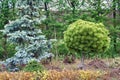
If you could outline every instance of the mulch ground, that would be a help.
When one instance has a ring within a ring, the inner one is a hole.
[[[85,62],[85,65],[86,69],[90,70],[88,69],[93,70],[91,69],[97,70],[101,70],[107,72],[107,74],[106,74],[102,76],[101,75],[102,80],[120,80],[120,67],[116,68],[112,68],[108,65],[106,63],[108,62],[104,61],[100,60],[102,59],[96,59],[89,61],[89,60]],[[52,61],[51,63],[47,64],[45,64],[45,67],[49,70],[53,70],[62,71],[63,69],[72,70],[70,69],[75,70],[79,69],[78,68],[78,64],[80,64],[80,62],[81,61],[77,60],[73,63],[69,64],[70,63],[66,64],[68,63],[63,63],[63,61]]]

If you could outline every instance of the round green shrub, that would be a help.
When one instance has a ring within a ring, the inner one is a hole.
[[[41,72],[46,69],[44,67],[44,66],[36,61],[34,60],[32,61],[31,61],[24,67],[23,71],[30,72],[38,71]]]
[[[95,23],[87,21],[79,20],[69,25],[68,29],[64,32],[64,40],[66,44],[66,45],[69,49],[69,50],[77,52],[81,52],[79,51],[92,53],[90,52],[94,53],[105,52],[109,47],[110,43],[109,32],[102,23]]]

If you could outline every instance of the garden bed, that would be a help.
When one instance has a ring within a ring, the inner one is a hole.
[[[63,63],[63,61],[61,60],[53,60],[51,63],[47,64],[43,64],[45,67],[47,69],[41,72],[26,72],[22,71],[18,72],[7,72],[5,71],[0,73],[0,80],[98,80],[96,79],[101,80],[120,80],[120,66],[116,67],[112,67],[111,68],[111,64],[113,66],[113,65],[115,62],[116,64],[115,59],[108,59],[104,60],[100,59],[89,60],[85,60],[85,70],[82,70],[78,69],[78,66],[80,61],[78,59],[74,61],[76,62],[74,63],[70,63],[72,64],[67,63]]]

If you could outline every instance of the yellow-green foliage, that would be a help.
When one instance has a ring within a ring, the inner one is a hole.
[[[101,74],[100,72],[91,71],[87,70],[88,71],[80,70],[75,70],[77,71],[71,70],[64,70],[60,72],[55,70],[51,70],[43,73],[45,74],[44,75],[41,80],[97,80],[98,76],[99,78]]]
[[[35,72],[1,72],[0,75],[0,80],[97,80],[98,76],[99,78],[103,73],[97,71],[93,71],[87,70],[86,71],[82,70],[65,70],[61,71],[51,70],[47,70],[49,71]]]
[[[60,72],[55,70],[51,70],[47,72],[46,72],[42,79],[40,80],[78,80],[79,76],[79,74],[75,71],[62,71]]]
[[[80,52],[78,51],[91,52],[96,52],[94,53],[102,52],[106,51],[109,47],[110,41],[110,39],[108,35],[109,35],[109,32],[102,23],[96,23],[80,20],[77,21],[69,25],[68,29],[64,32],[64,40],[66,44],[67,47],[72,51],[76,51]]]
[[[101,74],[102,75],[103,74],[98,71],[94,71],[86,70],[88,71],[80,70],[78,72],[80,75],[79,80],[97,80],[98,76],[99,78]]]

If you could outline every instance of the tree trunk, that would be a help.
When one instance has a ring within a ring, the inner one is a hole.
[[[118,0],[118,8],[119,18],[120,16],[120,0]]]
[[[113,0],[113,25],[115,29],[116,27],[116,0]],[[117,35],[115,31],[113,36],[114,48],[115,53],[116,51],[116,41]]]
[[[72,9],[72,13],[74,16],[75,12],[75,1],[72,1],[71,3]]]
[[[49,17],[49,13],[48,6],[48,2],[44,2],[44,6],[46,18],[48,19]],[[45,23],[45,30],[49,31],[49,28],[48,23]],[[48,39],[50,39],[50,35],[48,35]]]
[[[85,70],[84,59],[85,57],[84,52],[81,52],[81,61],[78,67],[78,68],[83,70],[84,68]]]

